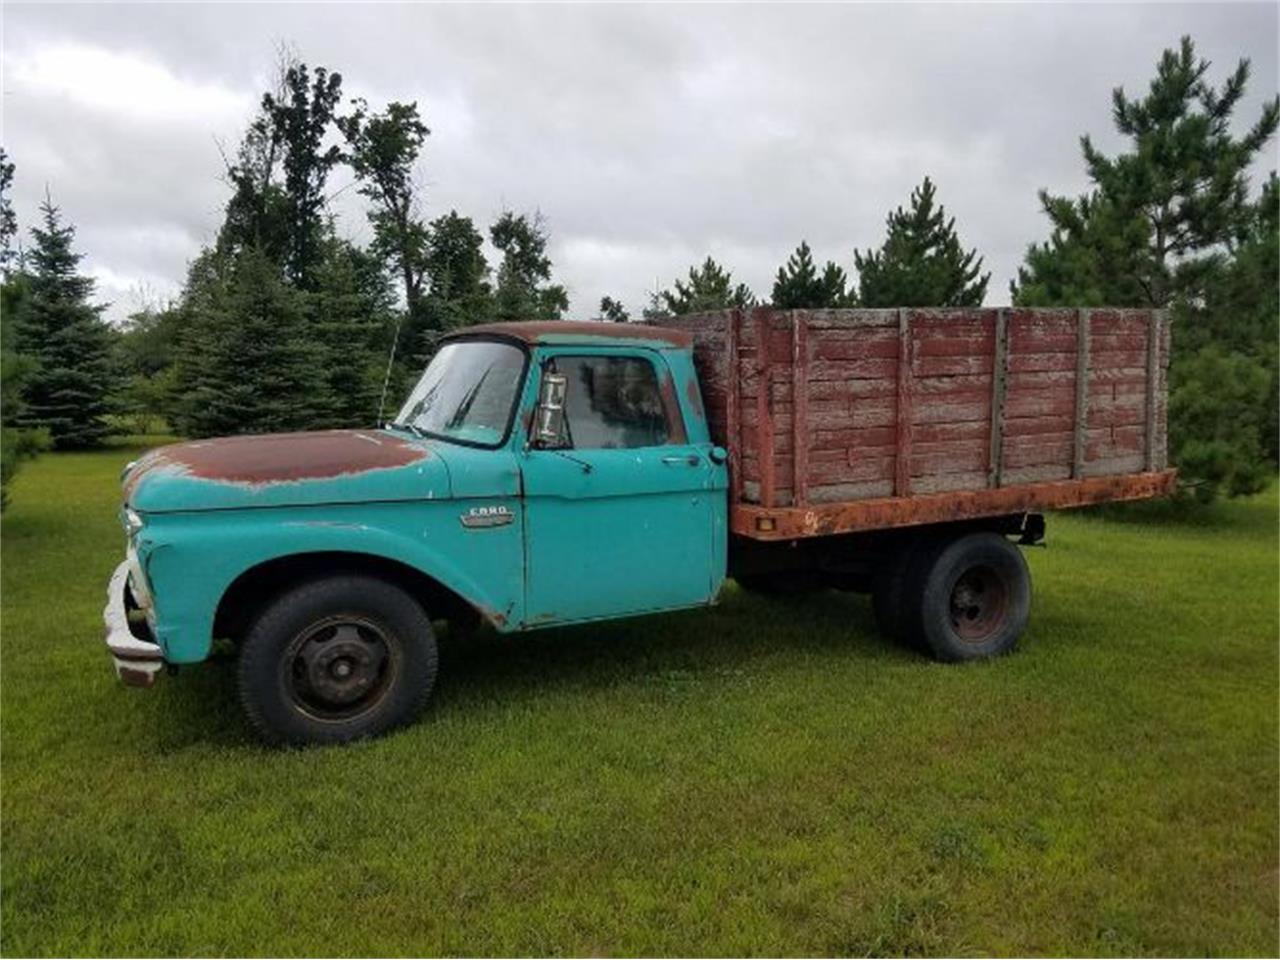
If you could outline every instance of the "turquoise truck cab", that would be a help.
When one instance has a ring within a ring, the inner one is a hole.
[[[727,574],[727,453],[712,444],[687,334],[653,327],[551,322],[481,325],[446,339],[394,422],[377,429],[220,438],[161,447],[127,467],[123,479],[127,556],[111,579],[106,611],[107,641],[122,680],[149,686],[164,667],[203,661],[217,638],[239,644],[242,697],[252,723],[269,739],[297,742],[338,741],[377,732],[406,718],[427,699],[436,670],[433,621],[488,622],[496,631],[513,632],[713,603]]]

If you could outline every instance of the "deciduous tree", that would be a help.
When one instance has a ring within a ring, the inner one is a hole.
[[[500,320],[559,320],[568,308],[568,296],[563,286],[551,283],[552,263],[546,251],[548,239],[540,214],[532,217],[506,210],[489,230],[491,240],[502,256],[497,272],[494,296],[494,316]]]
[[[360,184],[359,191],[372,203],[367,215],[374,232],[373,250],[383,257],[400,280],[410,320],[409,327],[422,316],[422,301],[431,251],[430,230],[421,217],[418,193],[414,179],[414,169],[430,131],[419,115],[416,103],[391,102],[382,113],[371,113],[365,100],[353,100],[352,112],[336,121],[346,140],[348,161]]]

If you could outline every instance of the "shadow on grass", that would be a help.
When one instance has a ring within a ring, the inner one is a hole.
[[[441,666],[436,695],[437,707],[450,708],[475,696],[509,698],[574,687],[595,689],[653,683],[657,679],[746,672],[768,660],[797,656],[834,656],[878,660],[911,658],[915,656],[876,634],[867,599],[829,591],[803,598],[758,598],[731,587],[718,607],[539,631],[524,635],[502,635],[486,631],[473,638],[444,638],[441,643]]]
[[[510,635],[483,632],[473,637],[440,637],[440,671],[431,705],[421,722],[430,723],[433,712],[483,710],[485,702],[513,700],[579,688],[585,690],[636,687],[749,671],[778,658],[835,656],[873,661],[924,660],[876,634],[867,598],[830,591],[802,598],[763,598],[746,595],[731,585],[718,607]],[[147,694],[142,738],[131,740],[141,751],[175,752],[197,745],[264,750],[240,712],[233,657],[220,657],[181,669]]]
[[[152,723],[147,726],[153,738],[149,746],[160,753],[175,752],[196,745],[246,748],[256,750],[266,749],[254,734],[239,707],[234,658],[214,658],[205,662],[181,667],[176,675],[163,677],[154,689],[143,694],[150,700]]]

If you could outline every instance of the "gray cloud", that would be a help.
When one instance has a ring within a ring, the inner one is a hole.
[[[341,70],[353,95],[419,101],[433,131],[422,172],[432,215],[454,207],[485,224],[504,206],[542,210],[551,229],[557,276],[571,288],[574,315],[591,316],[601,294],[612,293],[637,310],[655,283],[665,284],[709,252],[765,296],[775,269],[802,237],[819,255],[851,267],[852,249],[878,243],[886,215],[926,173],[932,175],[967,244],[978,246],[993,273],[989,299],[1001,303],[1026,244],[1045,235],[1035,190],[1076,191],[1084,187],[1077,138],[1088,130],[1104,148],[1116,146],[1109,119],[1110,88],[1144,89],[1160,51],[1190,32],[1220,77],[1242,55],[1253,59],[1254,82],[1241,116],[1247,122],[1277,86],[1277,8],[1273,5],[466,6],[274,5],[71,6],[6,4],[4,11],[3,140],[18,168],[14,197],[22,222],[30,225],[46,184],[79,230],[80,245],[117,317],[136,305],[135,284],[161,296],[176,290],[188,261],[217,228],[225,195],[217,142],[235,143],[272,71],[277,43],[290,42],[305,60]],[[366,234],[357,196],[337,179],[335,208],[349,234]]]

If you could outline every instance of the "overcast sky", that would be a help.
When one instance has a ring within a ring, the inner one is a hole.
[[[1241,55],[1252,59],[1255,74],[1240,123],[1256,120],[1260,102],[1277,91],[1277,5],[678,5],[545,6],[294,4],[32,5],[5,2],[3,16],[3,143],[16,165],[15,206],[25,230],[47,185],[78,233],[79,247],[113,318],[177,290],[190,259],[215,235],[227,193],[217,144],[234,147],[269,82],[279,44],[287,43],[307,62],[341,71],[347,91],[379,106],[389,99],[416,100],[432,130],[421,171],[429,217],[456,208],[484,228],[504,207],[542,211],[550,230],[556,277],[570,289],[572,317],[594,317],[600,296],[609,292],[637,312],[656,283],[665,286],[709,252],[767,299],[775,270],[801,239],[852,271],[852,250],[880,243],[886,214],[928,173],[967,244],[978,248],[993,274],[987,301],[1001,304],[1026,244],[1047,234],[1035,191],[1078,192],[1085,186],[1077,139],[1085,131],[1110,148],[1110,88],[1143,91],[1161,51],[1189,32],[1219,80]],[[369,234],[348,173],[340,171],[331,184],[342,231],[359,239]]]

